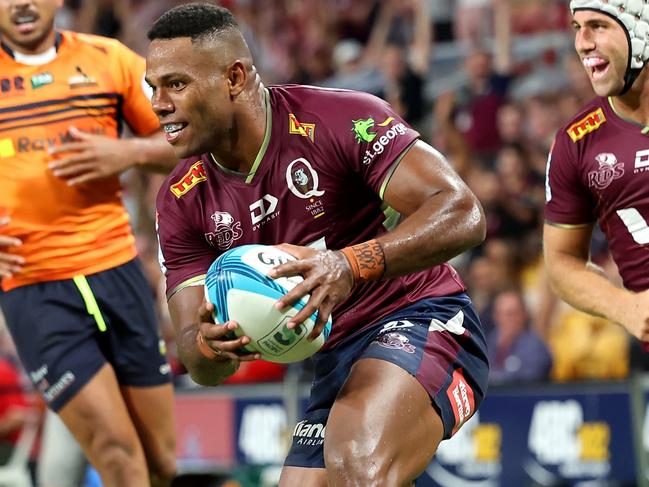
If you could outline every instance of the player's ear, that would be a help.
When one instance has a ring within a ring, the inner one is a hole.
[[[242,61],[236,60],[228,69],[228,85],[231,97],[234,97],[240,94],[244,90],[247,80],[248,74],[245,66]]]

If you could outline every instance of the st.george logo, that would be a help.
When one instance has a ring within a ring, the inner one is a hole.
[[[375,121],[371,116],[370,118],[364,119],[352,120],[352,131],[354,134],[356,141],[360,144],[361,142],[370,143],[376,138],[378,132],[370,131],[375,126]],[[389,117],[377,125],[380,127],[384,127],[394,120],[394,117]]]
[[[373,118],[366,119],[352,120],[352,130],[358,143],[364,142],[368,143],[373,141],[376,136],[376,132],[370,132],[370,129],[374,126],[375,122]]]

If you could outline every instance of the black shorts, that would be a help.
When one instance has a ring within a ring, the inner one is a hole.
[[[113,365],[119,384],[131,386],[153,386],[171,382],[170,371],[166,360],[164,343],[160,338],[154,311],[153,294],[137,259],[115,268],[87,276],[76,276],[72,279],[44,282],[20,287],[0,294],[0,303],[22,363],[35,387],[42,395],[50,408],[58,412],[98,371],[107,362]]]
[[[314,357],[315,375],[307,408],[303,418],[294,429],[291,448],[285,462],[286,466],[325,468],[323,451],[327,420],[331,409],[355,362],[366,357],[390,362],[407,371],[420,382],[431,398],[433,407],[437,409],[444,425],[444,438],[450,438],[477,410],[486,392],[489,366],[485,339],[479,319],[468,296],[461,293],[453,296],[424,299],[383,318],[371,326],[347,338],[331,350],[316,353]]]

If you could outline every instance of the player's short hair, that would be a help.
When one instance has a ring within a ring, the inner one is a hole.
[[[160,39],[170,39],[182,37],[190,37],[194,41],[213,36],[224,30],[239,28],[237,21],[231,12],[223,7],[206,3],[189,3],[172,8],[157,19],[148,33],[149,40]]]

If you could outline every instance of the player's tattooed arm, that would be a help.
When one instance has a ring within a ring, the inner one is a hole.
[[[476,197],[440,153],[424,142],[418,141],[405,154],[388,182],[384,194],[384,201],[405,218],[394,230],[375,239],[383,251],[385,271],[382,276],[387,278],[412,273],[445,262],[468,249],[481,243],[485,239],[486,225],[483,210]]]
[[[385,255],[381,244],[375,239],[348,247],[341,250],[349,262],[351,269],[354,283],[365,282],[373,280],[381,280],[385,271]]]
[[[313,339],[321,332],[334,307],[348,296],[353,286],[359,283],[407,274],[444,262],[465,250],[482,242],[485,235],[485,223],[482,209],[477,199],[439,153],[423,142],[417,142],[404,156],[389,181],[384,194],[386,203],[407,218],[394,230],[374,239],[347,247],[339,251],[322,251],[283,243],[280,247],[299,259],[279,265],[269,272],[270,277],[302,275],[305,279],[275,303],[278,308],[293,304],[306,294],[310,294],[308,302],[287,324],[290,329],[317,311],[318,316],[314,329],[309,338]]]

